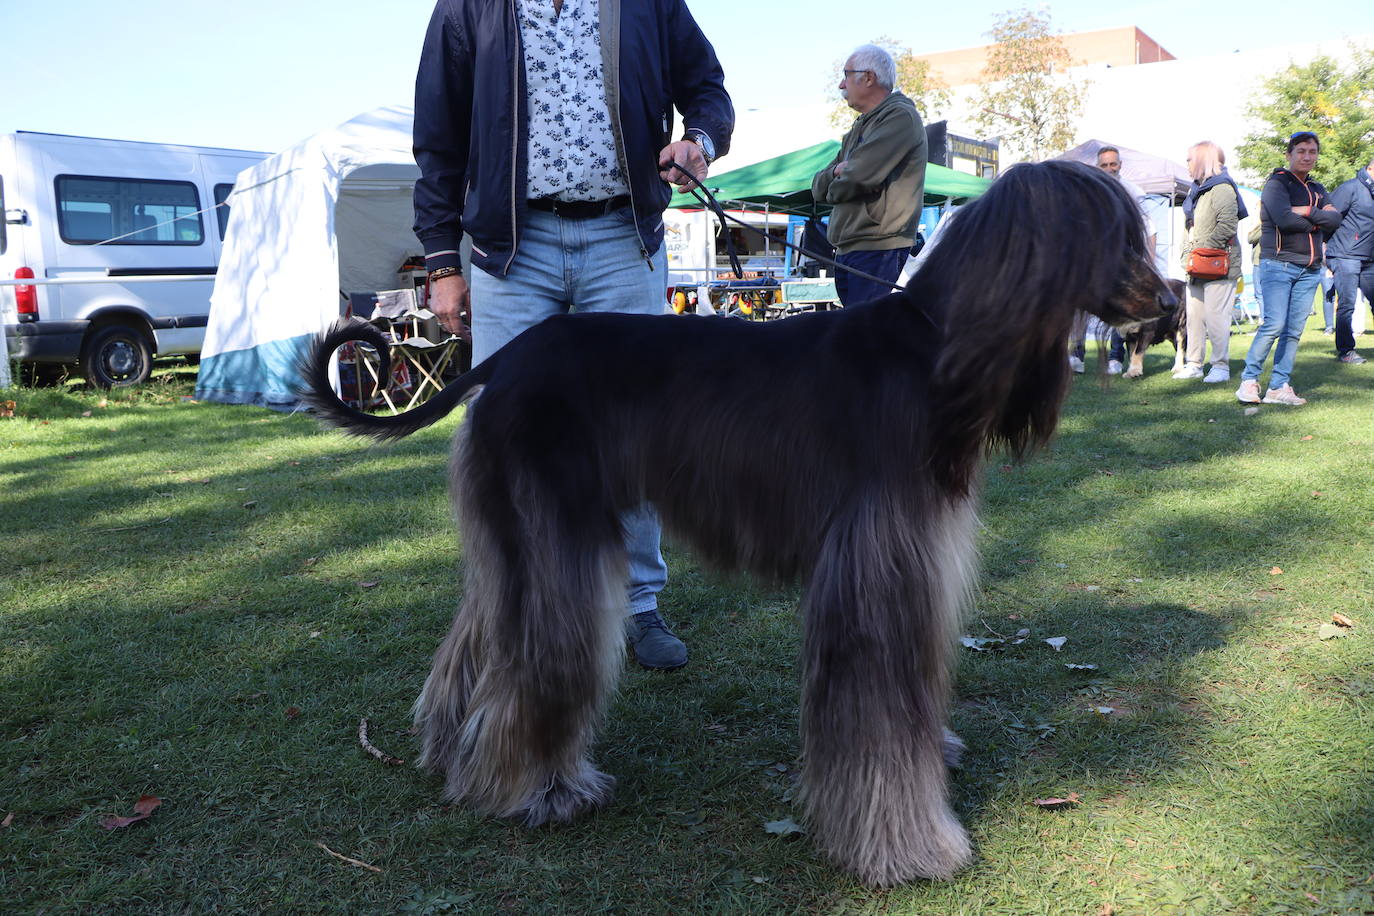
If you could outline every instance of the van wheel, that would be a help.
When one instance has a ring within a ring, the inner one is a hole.
[[[83,347],[81,358],[83,372],[90,385],[102,388],[124,387],[141,384],[150,378],[152,358],[151,349],[145,337],[136,329],[123,325],[109,325],[94,331]]]

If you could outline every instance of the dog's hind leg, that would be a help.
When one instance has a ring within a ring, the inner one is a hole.
[[[946,722],[950,676],[949,659],[953,630],[973,572],[973,512],[966,501],[921,521],[880,503],[881,496],[864,502],[831,526],[805,600],[805,634],[802,726],[805,762],[801,795],[815,841],[830,858],[873,886],[886,886],[917,878],[949,878],[972,858],[968,837],[947,804]]]
[[[594,768],[587,757],[592,738],[622,663],[626,562],[619,521],[608,507],[586,504],[586,491],[550,479],[516,454],[482,458],[480,450],[460,440],[453,481],[467,564],[467,591],[449,636],[440,648],[415,713],[425,743],[421,763],[445,772],[448,797],[468,800],[484,812],[521,819],[528,826],[569,819],[610,799],[614,780]]]

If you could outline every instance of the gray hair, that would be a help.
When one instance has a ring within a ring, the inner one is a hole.
[[[891,54],[885,49],[875,44],[864,44],[855,49],[851,56],[854,65],[852,69],[870,71],[880,85],[889,90],[895,88],[896,66]]]

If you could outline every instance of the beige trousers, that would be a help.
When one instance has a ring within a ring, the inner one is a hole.
[[[1187,285],[1185,317],[1187,333],[1185,360],[1188,365],[1201,367],[1205,362],[1207,342],[1211,343],[1213,365],[1228,369],[1229,340],[1236,281],[1226,278],[1209,281],[1188,280]]]

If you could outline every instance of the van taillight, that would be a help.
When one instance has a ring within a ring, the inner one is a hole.
[[[38,316],[36,285],[15,285],[15,292],[17,311],[22,320],[36,320]],[[33,279],[35,275],[33,269],[26,267],[20,267],[15,270],[15,280]]]

